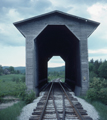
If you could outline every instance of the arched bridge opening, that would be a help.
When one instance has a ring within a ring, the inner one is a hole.
[[[78,85],[78,87],[81,87],[81,78],[80,61],[80,52],[79,43],[80,45],[78,38],[64,25],[49,25],[36,37],[35,41],[36,51],[36,64],[38,75],[36,79],[37,79],[38,83],[38,89],[39,91],[46,82],[47,84],[47,63],[52,56],[61,56],[65,62],[65,82],[71,87],[74,92]]]

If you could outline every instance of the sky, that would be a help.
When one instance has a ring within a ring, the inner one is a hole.
[[[52,11],[57,10],[58,10],[74,15],[92,20],[99,22],[100,22],[100,24],[96,30],[94,32],[88,39],[88,51],[89,55],[88,59],[100,60],[100,59],[104,60],[106,59],[107,61],[107,4],[106,0],[0,0],[0,65],[5,66],[25,66],[26,62],[25,61],[26,54],[25,56],[25,39],[22,35],[15,27],[13,24],[15,22],[32,17]],[[49,62],[49,66],[52,67],[60,66],[64,65],[63,61],[57,57],[55,57],[55,58]]]

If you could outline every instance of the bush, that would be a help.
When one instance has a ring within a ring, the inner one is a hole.
[[[22,82],[25,82],[25,77],[24,75],[21,79]]]
[[[90,88],[87,92],[87,99],[88,97],[91,101],[95,100],[100,101],[105,104],[107,104],[107,80],[103,79],[97,78],[94,77],[91,83],[90,84]]]
[[[101,88],[99,92],[99,98],[102,103],[107,104],[107,88]]]
[[[97,92],[94,88],[90,88],[87,93],[87,96],[91,101],[96,100],[97,100]]]
[[[35,92],[33,91],[28,91],[30,92],[25,92],[21,95],[21,99],[24,101],[25,101],[26,104],[28,104],[32,102],[35,98]]]

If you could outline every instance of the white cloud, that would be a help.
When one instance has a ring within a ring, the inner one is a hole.
[[[106,4],[102,3],[97,3],[95,4],[91,5],[93,6],[88,7],[87,11],[90,15],[90,18],[93,20],[97,21],[101,23],[98,28],[94,35],[97,37],[98,35],[99,38],[105,40],[103,39],[107,39],[107,2]]]
[[[65,66],[65,64],[61,63],[51,63],[47,65],[49,66],[47,67],[58,67]]]
[[[81,1],[73,0],[30,0],[26,2],[24,1],[26,0],[20,0],[16,1],[12,0],[2,0],[0,6],[1,4],[0,11],[0,44],[3,46],[0,46],[0,56],[1,54],[0,61],[0,65],[1,63],[4,65],[12,65],[16,66],[26,64],[24,63],[25,59],[25,54],[21,55],[21,51],[20,53],[19,51],[23,50],[24,47],[20,47],[20,46],[24,46],[25,42],[25,39],[14,26],[13,23],[14,22],[31,17],[31,16],[35,16],[39,14],[43,14],[43,13],[52,11],[53,10],[60,10],[66,12],[70,14],[74,14],[74,15],[91,19],[97,21],[101,23],[97,30],[90,36],[89,41],[91,42],[89,50],[89,59],[93,57],[93,55],[95,59],[100,58],[96,55],[100,54],[104,55],[99,57],[104,58],[106,58],[106,53],[107,55],[106,49],[99,49],[95,50],[91,49],[90,48],[98,46],[97,48],[103,48],[103,45],[107,43],[107,14],[107,3],[101,3],[101,1],[100,1],[96,3],[95,1],[89,1],[79,0]],[[51,61],[49,66],[55,67],[58,66],[63,66],[64,64],[57,58],[58,59],[54,59],[53,62]],[[105,42],[102,45],[102,46],[99,44]],[[99,41],[99,39],[101,39],[100,43]],[[18,46],[16,47],[11,47],[13,46]],[[13,58],[14,60],[14,61],[12,60]],[[97,42],[94,41],[96,40]],[[94,44],[95,42],[95,46]]]
[[[106,49],[102,49],[90,50],[91,49],[88,50],[89,56],[89,60],[93,59],[96,60],[107,60],[107,47]]]
[[[107,13],[107,4],[101,3],[97,3],[95,4],[94,4],[87,9],[87,10],[90,14],[92,19],[100,21],[105,21],[104,18],[105,17],[107,16],[105,16]]]
[[[18,21],[24,19],[18,11],[14,8],[10,9],[9,9],[8,13],[6,15],[8,18],[8,20],[11,19],[9,20],[13,22]]]
[[[63,60],[60,56],[53,56],[48,62],[48,67],[60,67],[65,65],[65,62]]]
[[[25,66],[25,47],[14,47],[10,46],[10,47],[5,46],[3,47],[4,46],[0,46],[0,64],[3,66]]]
[[[89,48],[88,53],[91,54],[107,54],[107,49],[103,49],[91,50]]]
[[[0,37],[0,42],[2,45],[6,45],[7,47],[7,45],[12,46],[24,46],[25,44],[25,39],[18,31],[12,23],[11,24],[5,23],[7,24],[3,23],[0,23],[0,33],[1,39]]]

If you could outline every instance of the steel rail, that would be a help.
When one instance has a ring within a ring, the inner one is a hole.
[[[53,86],[52,95],[54,107],[56,112],[57,120],[61,120],[60,119],[57,109],[55,102],[54,93],[54,88]]]
[[[44,106],[43,110],[40,116],[39,120],[42,120],[44,115],[45,111],[48,101],[50,94],[52,90],[53,85],[53,81],[49,91],[46,101],[45,105]]]
[[[65,120],[65,105],[64,94],[62,92],[63,96],[63,119],[61,120]]]
[[[78,117],[79,119],[80,120],[84,120],[77,108],[75,106],[70,99],[68,95],[63,87],[59,81],[59,83],[66,96],[70,103],[73,108],[73,109]]]

